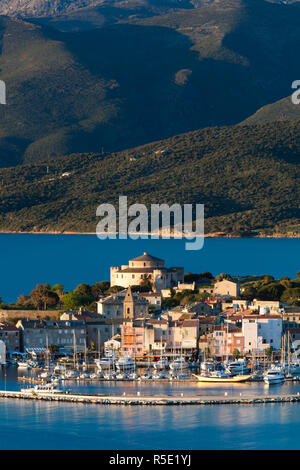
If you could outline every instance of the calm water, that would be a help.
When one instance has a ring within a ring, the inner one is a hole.
[[[202,250],[196,251],[185,251],[185,240],[110,240],[100,241],[96,236],[80,235],[52,235],[0,234],[1,283],[0,288],[0,295],[6,302],[15,301],[21,293],[29,293],[37,283],[61,283],[65,285],[66,290],[74,289],[79,283],[92,283],[102,280],[109,280],[109,267],[127,263],[129,259],[137,256],[146,251],[166,260],[166,266],[184,266],[186,272],[198,272],[209,271],[216,275],[222,272],[228,272],[234,275],[259,274],[270,274],[276,277],[287,276],[295,277],[296,273],[299,269],[300,239],[206,239]]]
[[[0,449],[161,449],[169,450],[178,449],[300,449],[299,435],[300,431],[300,404],[239,405],[194,407],[131,407],[31,402],[6,399],[0,401]],[[297,393],[300,389],[300,384],[288,383],[267,388],[262,382],[253,384],[216,387],[209,387],[198,384],[164,384],[159,386],[161,392],[167,394],[180,394],[219,395],[225,392],[235,394],[276,393]],[[68,385],[69,389],[86,392],[119,393],[125,390],[127,394],[136,394],[137,384],[118,384],[113,387],[105,383],[88,386]],[[11,389],[21,387],[16,381],[16,369],[7,369],[6,384],[2,373],[0,388],[4,389],[5,385]],[[153,384],[145,384],[138,387],[142,394],[150,394],[154,392]]]

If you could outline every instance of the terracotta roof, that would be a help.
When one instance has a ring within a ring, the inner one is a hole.
[[[19,331],[17,327],[16,329],[16,326],[9,324],[5,322],[1,322],[0,325],[0,330],[9,331],[13,331],[17,332]]]
[[[152,292],[144,292],[146,293],[141,292],[137,294],[140,296],[145,297],[161,297],[161,294]]]

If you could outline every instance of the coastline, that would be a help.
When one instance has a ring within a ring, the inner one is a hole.
[[[266,234],[262,233],[250,235],[249,233],[245,236],[219,232],[211,233],[204,234],[204,238],[208,238],[227,239],[225,238],[236,239],[258,238],[267,239],[296,239],[300,238],[300,233],[291,234],[291,233],[286,234],[282,233],[278,233]],[[0,235],[64,235],[78,235],[97,236],[96,232],[89,232],[57,231],[0,231]],[[141,233],[141,235],[146,235],[151,239],[151,233]],[[183,233],[181,238],[185,238]],[[175,237],[170,236],[170,240]],[[128,234],[129,239],[131,234]]]

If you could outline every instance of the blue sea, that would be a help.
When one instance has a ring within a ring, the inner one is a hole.
[[[72,290],[80,283],[86,283],[90,284],[103,280],[109,280],[109,267],[128,263],[129,259],[136,257],[146,251],[165,260],[167,266],[184,266],[186,272],[198,273],[208,271],[215,275],[224,272],[234,275],[260,274],[270,274],[276,277],[288,276],[295,277],[300,268],[299,258],[300,248],[300,239],[266,239],[252,238],[248,239],[228,238],[224,239],[206,238],[203,249],[196,251],[186,251],[185,246],[185,240],[100,240],[94,235],[58,235],[0,234],[1,281],[0,286],[0,295],[5,302],[15,301],[20,294],[27,294],[39,283],[60,283],[64,285],[66,290]]]

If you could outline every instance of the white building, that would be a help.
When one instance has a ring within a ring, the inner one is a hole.
[[[110,268],[110,280],[111,286],[120,286],[126,288],[130,286],[143,284],[147,280],[151,283],[155,291],[160,291],[167,288],[176,286],[179,282],[183,282],[184,278],[184,267],[176,267],[166,268],[164,260],[155,257],[145,252],[142,256],[129,260],[129,264]]]
[[[4,342],[4,341],[1,340],[0,343],[0,365],[4,365],[6,362],[6,346]]]
[[[278,350],[281,348],[282,326],[282,317],[279,315],[250,315],[244,317],[242,320],[242,330],[244,338],[244,352],[251,352],[255,349],[255,352],[261,352],[271,346],[274,350]]]

